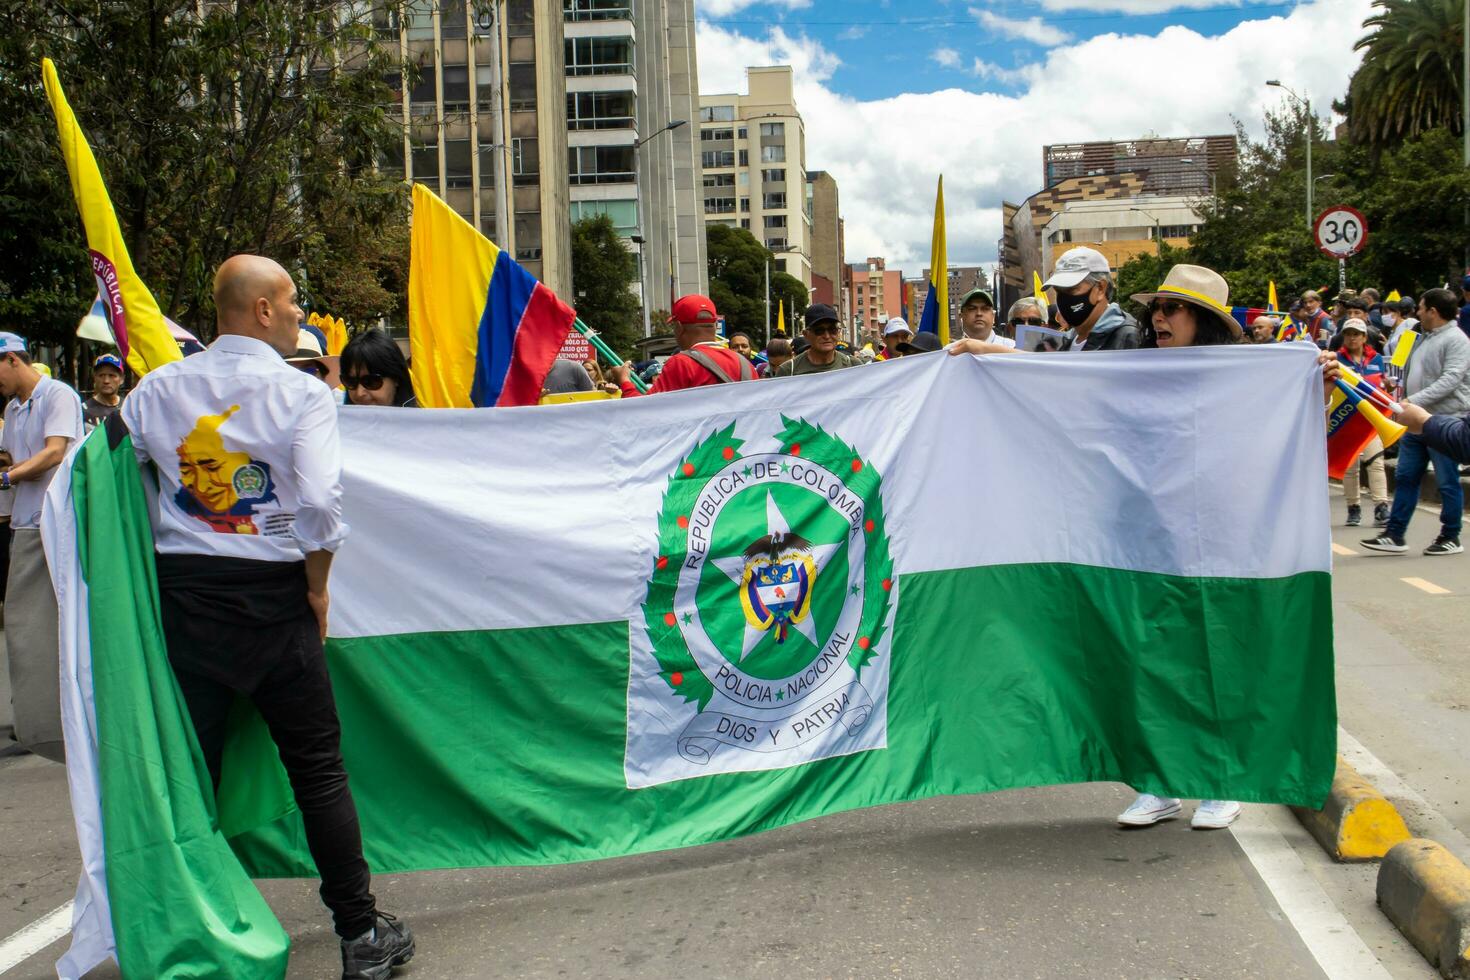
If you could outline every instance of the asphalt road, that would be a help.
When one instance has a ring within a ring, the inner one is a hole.
[[[434,872],[375,879],[380,905],[409,919],[419,937],[419,957],[399,975],[412,978],[541,977],[1121,977],[1430,977],[1434,974],[1383,918],[1373,902],[1374,868],[1334,866],[1283,808],[1252,805],[1229,832],[1191,832],[1185,819],[1143,831],[1121,831],[1112,821],[1132,793],[1118,785],[1086,785],[933,800],[842,814],[742,840],[640,857],[554,868]],[[1435,837],[1470,860],[1470,769],[1470,660],[1465,654],[1470,608],[1470,557],[1371,557],[1356,545],[1372,531],[1336,528],[1335,599],[1342,750],[1398,802],[1415,832]],[[62,768],[32,757],[0,754],[0,976],[34,980],[50,977],[63,939],[4,969],[15,935],[67,902],[74,888],[77,860]],[[291,977],[334,977],[338,966],[335,937],[310,881],[269,881],[261,888],[294,940]],[[1418,514],[1409,541],[1422,549],[1436,531],[1433,512]]]

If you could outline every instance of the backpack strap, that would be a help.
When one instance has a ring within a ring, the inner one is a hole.
[[[682,352],[704,368],[717,379],[718,384],[733,383],[734,379],[712,358],[707,353],[694,348]],[[740,363],[739,380],[745,381],[754,379],[754,371],[748,360],[743,356],[739,358]]]

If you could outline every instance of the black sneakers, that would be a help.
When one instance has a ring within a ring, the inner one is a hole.
[[[1385,533],[1374,538],[1364,539],[1360,542],[1362,546],[1370,550],[1387,553],[1400,554],[1407,552],[1407,544],[1400,538],[1395,538]]]
[[[1458,538],[1441,533],[1434,542],[1424,549],[1423,554],[1427,556],[1435,556],[1460,554],[1463,550]]]
[[[1374,526],[1380,528],[1386,527],[1388,522],[1390,511],[1389,505],[1385,503],[1378,503],[1374,509]]]
[[[1359,526],[1361,522],[1362,510],[1360,505],[1349,505],[1347,513],[1346,526],[1353,527]]]
[[[343,964],[342,980],[387,980],[394,967],[406,964],[415,954],[415,942],[410,928],[391,915],[379,911],[375,913],[375,929],[366,935],[353,940],[342,940],[341,945]]]

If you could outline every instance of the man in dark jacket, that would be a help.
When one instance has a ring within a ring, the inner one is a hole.
[[[1079,246],[1067,252],[1057,260],[1051,276],[1043,285],[1055,290],[1058,316],[1069,328],[1062,350],[1083,351],[1134,349],[1140,345],[1138,323],[1112,301],[1112,275],[1106,257],[1096,250]]]

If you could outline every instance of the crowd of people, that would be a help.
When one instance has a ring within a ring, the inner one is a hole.
[[[345,979],[385,977],[415,952],[411,930],[376,907],[339,745],[340,731],[323,654],[332,556],[348,532],[342,519],[337,406],[417,407],[408,361],[396,340],[380,329],[363,330],[333,357],[319,329],[305,325],[290,274],[267,258],[238,255],[220,266],[215,283],[218,339],[204,351],[152,371],[124,396],[125,363],[110,352],[95,359],[89,397],[47,376],[20,335],[0,332],[0,397],[7,401],[0,439],[0,525],[9,527],[4,610],[16,740],[43,757],[64,761],[57,672],[58,612],[39,531],[46,488],[71,446],[95,425],[127,433],[156,489],[155,538],[161,616],[168,652],[212,778],[218,787],[226,716],[237,694],[255,702],[281,751],[342,946]],[[1407,433],[1397,444],[1397,488],[1389,500],[1382,442],[1371,442],[1362,453],[1378,536],[1362,542],[1370,550],[1401,554],[1425,470],[1432,462],[1441,493],[1441,528],[1425,555],[1459,554],[1462,507],[1458,465],[1470,460],[1470,308],[1449,288],[1430,289],[1416,299],[1382,300],[1374,290],[1338,296],[1330,313],[1310,290],[1283,316],[1260,316],[1245,330],[1233,314],[1226,280],[1199,265],[1175,265],[1158,289],[1129,297],[1144,313],[1137,319],[1120,305],[1106,257],[1084,246],[1062,255],[1045,285],[1054,298],[1022,297],[999,320],[991,292],[974,288],[960,298],[957,337],[948,354],[1043,356],[1045,350],[1085,352],[1309,341],[1319,345],[1325,400],[1344,367],[1388,394]],[[761,351],[742,330],[721,337],[719,313],[708,296],[690,295],[675,302],[670,319],[678,351],[663,361],[647,393],[844,370],[941,350],[939,338],[892,317],[861,348],[847,343],[837,310],[819,302],[806,309],[800,336],[771,338]],[[610,396],[639,397],[632,366],[557,361],[546,381],[546,391],[604,390]],[[1181,800],[1142,792],[1117,819],[1125,826],[1146,827],[1181,814]],[[1228,827],[1240,813],[1239,803],[1207,799],[1193,812],[1192,825],[1201,830]],[[1343,482],[1349,526],[1362,521],[1360,466],[1354,464]],[[1033,351],[1017,347],[1019,333],[1036,328],[1056,337]],[[273,519],[259,525],[252,516],[260,502],[271,502]]]

